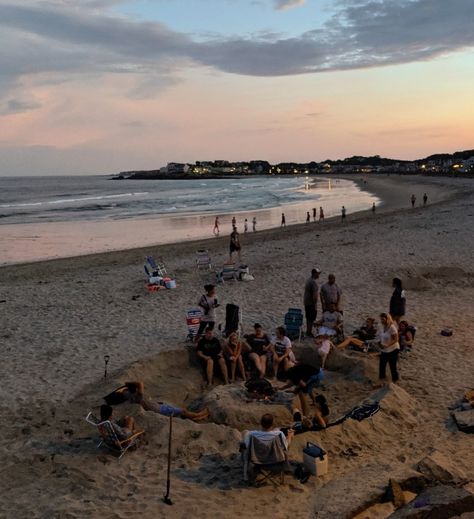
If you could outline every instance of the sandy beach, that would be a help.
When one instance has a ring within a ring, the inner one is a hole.
[[[232,388],[217,387],[200,395],[200,373],[189,361],[186,345],[185,311],[194,306],[204,284],[215,280],[214,272],[195,269],[195,250],[207,247],[215,266],[221,266],[228,257],[228,236],[204,240],[48,261],[0,268],[0,322],[3,394],[0,409],[3,425],[0,518],[165,518],[198,517],[350,518],[381,497],[390,477],[404,481],[420,473],[419,462],[438,450],[453,468],[458,486],[474,492],[474,436],[458,431],[449,411],[474,383],[474,360],[471,327],[474,317],[474,271],[471,263],[474,238],[474,184],[468,179],[370,176],[354,179],[383,201],[375,215],[368,211],[350,215],[344,223],[337,219],[242,235],[242,259],[256,280],[218,285],[220,304],[235,303],[242,308],[244,329],[248,332],[256,320],[272,333],[289,307],[302,307],[303,287],[312,267],[320,266],[322,282],[333,272],[344,293],[344,317],[346,334],[361,324],[365,317],[387,311],[393,276],[402,278],[407,294],[407,319],[418,327],[413,351],[400,360],[400,383],[374,392],[370,383],[376,379],[377,359],[357,352],[330,353],[326,394],[333,419],[367,398],[381,402],[381,412],[362,422],[350,421],[321,432],[310,432],[296,437],[290,448],[290,459],[300,462],[306,441],[321,444],[329,454],[329,474],[302,484],[288,475],[284,487],[247,488],[243,483],[237,444],[242,430],[255,427],[268,406],[253,403],[244,413],[244,405]],[[97,448],[97,432],[83,420],[89,410],[97,410],[103,396],[126,380],[141,378],[152,396],[177,405],[189,405],[200,396],[212,412],[209,422],[201,424],[175,419],[172,478],[173,507],[160,501],[165,489],[168,419],[128,404],[117,408],[117,414],[131,414],[146,431],[145,444],[119,461]],[[178,289],[148,292],[142,265],[146,254],[161,256],[178,283]],[[288,410],[271,406],[283,426],[292,421]],[[310,341],[295,345],[296,356],[309,354]],[[440,330],[448,325],[454,329],[453,337],[441,337]],[[103,380],[105,354],[110,355],[108,379]],[[424,191],[430,196],[426,208],[420,205]],[[410,194],[417,195],[417,207],[410,208]]]

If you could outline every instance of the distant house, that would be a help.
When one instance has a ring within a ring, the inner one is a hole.
[[[181,174],[186,173],[189,171],[190,167],[188,164],[169,162],[166,167],[166,172],[169,174]]]

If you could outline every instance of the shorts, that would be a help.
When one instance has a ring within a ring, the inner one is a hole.
[[[166,404],[160,404],[159,414],[170,417],[171,416],[181,416],[181,415],[184,411],[180,408],[176,407]]]
[[[311,377],[306,383],[306,387],[304,392],[311,395],[313,389],[319,386],[324,376],[322,371],[321,371]]]
[[[315,305],[305,305],[305,313],[307,321],[314,322],[316,319],[317,315],[317,311]]]

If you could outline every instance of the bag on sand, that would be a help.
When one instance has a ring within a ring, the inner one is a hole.
[[[127,400],[127,396],[123,393],[127,389],[127,385],[123,385],[113,391],[109,394],[104,397],[105,402],[110,406],[121,404]]]

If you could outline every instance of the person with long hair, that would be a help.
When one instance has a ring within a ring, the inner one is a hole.
[[[406,296],[402,286],[402,281],[398,278],[393,278],[392,282],[392,286],[394,289],[390,300],[389,311],[390,314],[397,324],[399,323],[401,318],[405,315],[406,307]]]
[[[398,357],[400,346],[397,326],[389,313],[381,313],[380,316],[381,328],[379,333],[381,348],[379,367],[379,380],[384,381],[386,377],[386,370],[387,362],[389,365],[393,383],[399,381],[399,376],[397,368]]]
[[[226,358],[230,364],[230,383],[233,383],[235,380],[236,368],[238,367],[243,380],[245,381],[246,379],[245,371],[242,356],[242,341],[238,338],[238,334],[236,332],[232,332],[229,336],[227,340],[224,344],[224,354]]]

